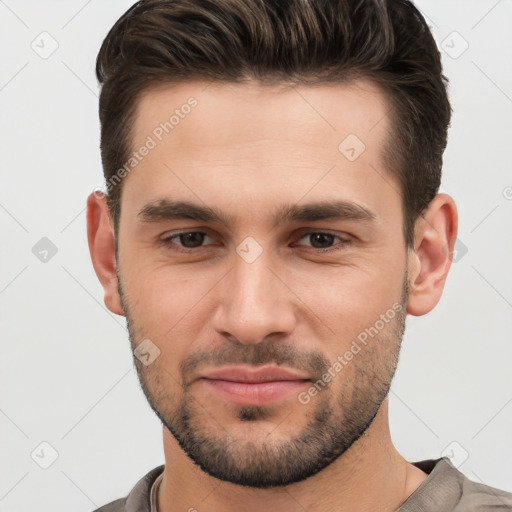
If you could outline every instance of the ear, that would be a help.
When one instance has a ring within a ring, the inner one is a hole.
[[[101,192],[95,191],[88,196],[87,203],[87,228],[89,249],[94,269],[104,289],[104,298],[105,304],[110,311],[116,314],[124,316],[124,312],[122,306],[118,290],[118,282],[116,272],[117,265],[115,256],[114,233],[111,223],[105,194]]]
[[[409,284],[410,293],[407,303],[407,313],[416,316],[421,316],[426,314],[434,308],[440,300],[452,261],[454,244],[456,240],[458,225],[457,207],[453,199],[448,194],[438,194],[433,199],[424,215],[417,219],[415,229],[414,250],[409,251],[408,262]]]

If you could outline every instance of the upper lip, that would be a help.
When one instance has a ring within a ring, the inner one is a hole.
[[[256,369],[250,369],[238,366],[239,367],[225,367],[207,372],[201,376],[201,378],[239,382],[257,383],[262,382],[300,380],[309,380],[308,376],[295,372],[289,369],[273,366],[269,366]]]

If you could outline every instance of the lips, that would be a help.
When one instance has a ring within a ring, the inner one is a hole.
[[[213,370],[202,375],[202,378],[235,382],[252,383],[257,383],[277,381],[283,381],[310,380],[308,375],[302,374],[288,369],[277,367],[265,367],[257,369],[253,369],[238,366],[240,367],[230,367]]]
[[[255,369],[240,367],[223,368],[210,371],[201,376],[198,380],[204,384],[210,392],[232,403],[240,405],[268,405],[284,399],[301,391],[310,380],[308,376],[288,369],[276,367],[267,367]]]

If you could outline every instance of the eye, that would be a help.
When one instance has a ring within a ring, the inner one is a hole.
[[[212,239],[207,233],[198,231],[175,233],[161,239],[161,243],[172,250],[179,252],[192,252],[196,249],[204,248],[203,242],[207,239]],[[344,238],[328,232],[312,231],[302,235],[300,240],[309,238],[311,243],[310,247],[320,252],[329,252],[337,250],[351,242],[350,238]],[[338,247],[331,248],[336,240],[339,240]]]
[[[340,241],[337,245],[342,246],[349,244],[351,241],[350,239],[341,237],[337,235],[327,232],[319,232],[313,231],[304,234],[300,239],[308,238],[312,244],[311,247],[320,251],[329,252],[333,250],[337,250],[337,248],[331,249],[332,245],[336,239]]]
[[[205,239],[205,237],[210,238],[206,233],[197,231],[191,232],[183,232],[171,235],[160,240],[164,245],[169,247],[180,252],[185,252],[202,247],[202,243]],[[182,247],[183,249],[178,248]]]

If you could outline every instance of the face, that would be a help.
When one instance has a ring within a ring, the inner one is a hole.
[[[402,231],[402,215],[398,184],[383,166],[380,154],[389,129],[385,97],[369,82],[290,88],[244,84],[206,84],[197,82],[152,90],[142,97],[135,122],[134,149],[152,146],[124,179],[118,239],[118,287],[134,351],[142,342],[147,359],[134,358],[142,387],[152,408],[186,453],[204,472],[222,480],[254,487],[285,485],[311,477],[341,456],[361,437],[373,420],[389,390],[396,366],[406,318],[407,286],[407,256]],[[212,372],[234,366],[252,371],[270,368],[288,369],[294,376],[277,382],[234,384],[228,377],[214,379]]]

